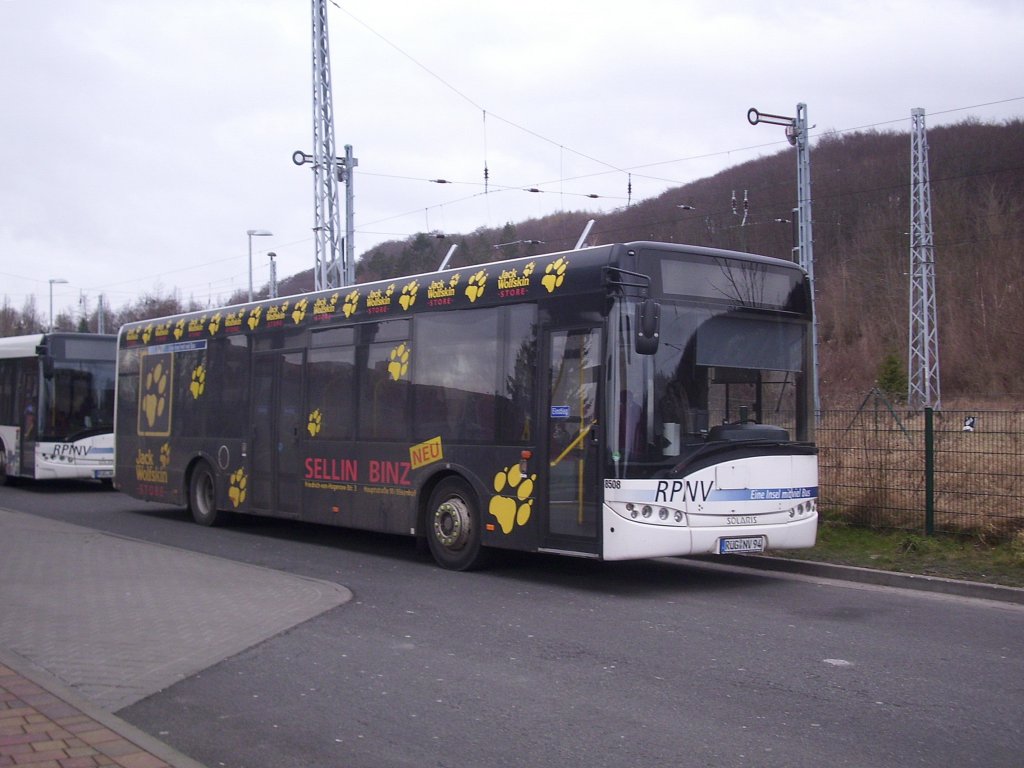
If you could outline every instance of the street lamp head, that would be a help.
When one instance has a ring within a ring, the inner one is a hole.
[[[50,278],[48,282],[52,285],[57,284],[67,284],[68,280],[61,278]]]
[[[274,234],[268,230],[260,229],[251,229],[246,231],[247,235],[251,237],[256,236],[271,236]]]

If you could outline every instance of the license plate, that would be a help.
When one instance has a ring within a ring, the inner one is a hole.
[[[104,470],[94,470],[94,479],[109,479],[113,478],[113,469],[106,469]]]
[[[719,549],[720,554],[742,553],[755,552],[763,552],[765,549],[765,537],[761,536],[747,537],[724,538],[720,540]]]

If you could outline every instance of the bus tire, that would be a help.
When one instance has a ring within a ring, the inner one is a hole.
[[[196,464],[191,474],[189,484],[189,508],[195,522],[206,527],[218,526],[225,521],[227,513],[217,509],[216,502],[216,489],[215,478],[212,470],[206,462],[201,461]]]
[[[460,477],[449,477],[442,480],[430,494],[426,517],[426,536],[431,553],[438,564],[447,569],[461,571],[478,568],[485,564],[486,552],[481,543],[481,520],[480,507],[475,494],[467,482]]]

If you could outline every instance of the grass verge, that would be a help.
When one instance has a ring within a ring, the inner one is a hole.
[[[991,543],[978,536],[925,535],[907,531],[879,530],[851,526],[826,518],[820,524],[816,547],[809,549],[770,552],[773,556],[915,574],[1024,588],[1024,532],[1019,532],[1013,540]]]

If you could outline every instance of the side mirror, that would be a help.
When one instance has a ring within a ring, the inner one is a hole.
[[[43,375],[46,380],[52,379],[54,375],[54,368],[55,368],[53,359],[48,355],[42,358],[42,363]]]
[[[635,347],[638,354],[645,355],[654,355],[659,347],[660,327],[660,304],[652,299],[646,298],[637,306],[636,315],[636,332]]]

